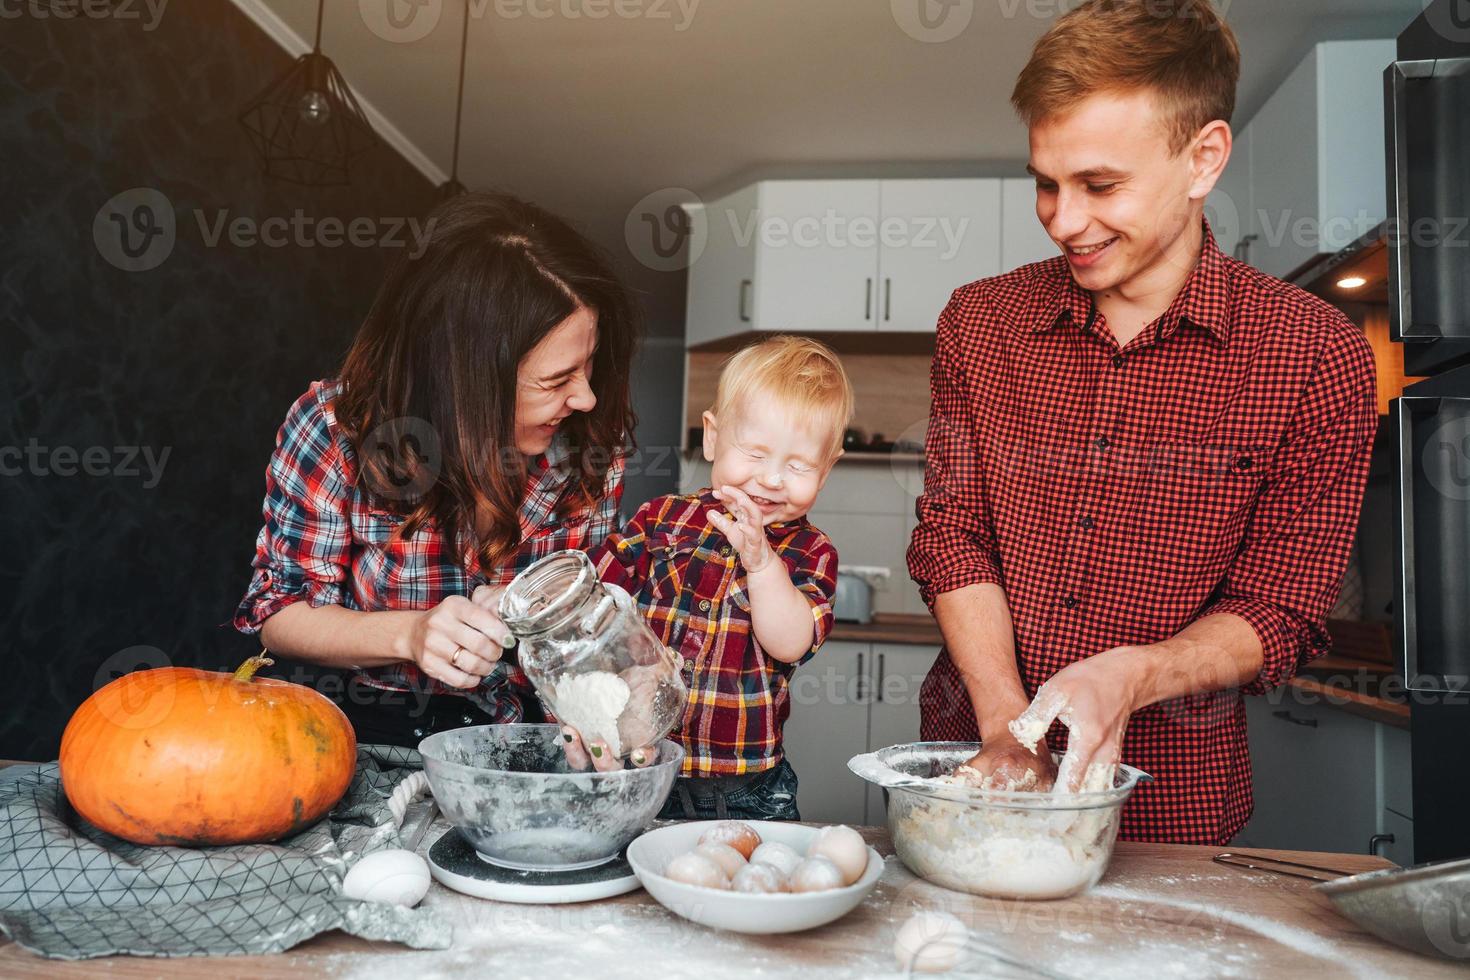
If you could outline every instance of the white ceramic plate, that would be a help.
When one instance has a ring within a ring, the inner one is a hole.
[[[677,915],[706,926],[751,934],[771,934],[801,931],[834,922],[857,907],[875,887],[884,870],[884,860],[873,847],[868,847],[868,865],[861,879],[849,886],[824,892],[767,895],[715,890],[674,881],[661,874],[671,859],[694,848],[700,836],[716,821],[698,821],[661,828],[644,833],[628,846],[627,859],[646,890],[661,904]],[[746,821],[764,841],[784,842],[803,855],[818,829],[784,822]]]

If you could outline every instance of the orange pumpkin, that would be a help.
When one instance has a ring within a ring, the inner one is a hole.
[[[268,842],[299,831],[323,817],[345,793],[356,767],[356,738],[350,723],[338,706],[315,690],[280,680],[253,676],[270,658],[251,657],[233,674],[175,667],[138,671],[116,679],[91,695],[76,711],[63,732],[59,772],[64,790],[75,809],[95,826],[137,844],[189,846]]]

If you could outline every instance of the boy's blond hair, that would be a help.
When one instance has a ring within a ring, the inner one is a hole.
[[[1180,153],[1204,126],[1217,119],[1229,122],[1234,108],[1240,56],[1235,34],[1208,0],[1090,0],[1058,19],[1035,46],[1030,59],[1018,78],[1010,100],[1027,127],[1065,112],[1093,94],[1147,89],[1155,94],[1160,106],[1171,152]]]
[[[826,452],[834,460],[840,452],[844,434],[854,411],[853,392],[840,360],[831,349],[816,340],[788,335],[777,335],[749,345],[732,356],[722,368],[712,412],[722,423],[760,396],[772,397],[815,432],[827,431]]]

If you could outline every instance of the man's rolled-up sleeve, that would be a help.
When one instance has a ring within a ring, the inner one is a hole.
[[[978,583],[1003,583],[993,520],[986,499],[980,447],[975,435],[974,409],[958,344],[958,292],[941,314],[938,325],[935,353],[931,366],[931,409],[926,436],[924,488],[915,505],[917,522],[907,553],[908,570],[931,610],[937,595]]]
[[[1229,613],[1243,619],[1255,630],[1263,649],[1263,666],[1257,677],[1241,689],[1245,694],[1261,694],[1290,679],[1300,667],[1331,649],[1324,618],[1336,601],[1356,532],[1377,422],[1374,361],[1370,347],[1352,325],[1344,321],[1322,354],[1301,399],[1298,412],[1274,457],[1240,549],[1219,590],[1220,597],[1203,614]]]

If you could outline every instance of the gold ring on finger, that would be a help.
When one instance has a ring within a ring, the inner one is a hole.
[[[462,647],[457,647],[451,656],[450,661],[451,665],[456,669],[461,669],[458,663],[458,656],[465,651]]]

